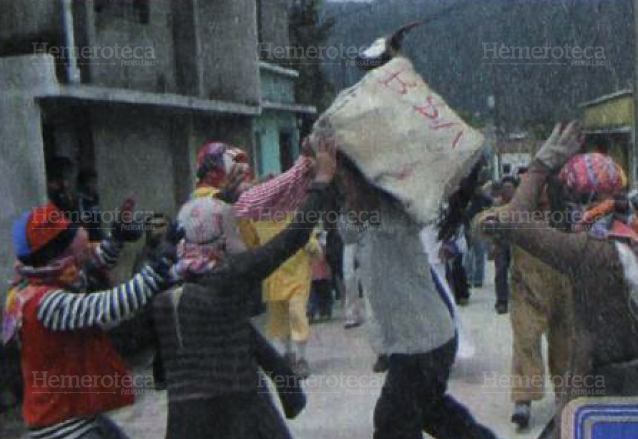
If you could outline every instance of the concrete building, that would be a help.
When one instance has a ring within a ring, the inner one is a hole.
[[[97,172],[103,210],[114,210],[127,194],[137,195],[139,209],[174,213],[192,190],[195,149],[207,139],[224,140],[243,147],[253,156],[254,166],[264,174],[281,172],[298,153],[298,116],[315,112],[313,107],[295,104],[293,88],[298,73],[258,59],[258,43],[287,47],[287,1],[224,0],[206,1],[186,0],[159,2],[140,0],[46,1],[0,0],[0,65],[1,115],[0,137],[2,188],[6,207],[0,214],[0,277],[8,277],[13,257],[8,240],[10,225],[19,213],[45,200],[45,159],[59,154],[72,158],[77,170],[92,169]]]
[[[0,0],[0,192],[4,207],[0,212],[0,279],[11,279],[14,256],[10,238],[12,222],[23,212],[46,200],[46,164],[49,157],[61,155],[72,159],[77,171],[89,169],[97,173],[102,210],[112,212],[128,195],[135,195],[141,211],[164,212],[172,216],[193,190],[195,151],[205,140],[226,141],[245,148],[252,157],[256,169],[275,174],[285,168],[297,153],[298,134],[297,115],[312,113],[315,108],[296,104],[292,93],[296,72],[259,60],[259,41],[287,45],[287,0],[170,0],[158,2],[146,0],[54,0],[38,2],[27,0]],[[116,280],[127,279],[136,249],[132,246],[123,258]]]
[[[286,67],[288,59],[286,55],[295,51],[288,50],[290,43],[287,27],[288,13],[290,6],[290,0],[265,0],[257,2],[259,53],[261,60],[259,64],[261,80],[262,111],[255,124],[255,170],[260,177],[276,174],[286,170],[291,166],[299,152],[299,131],[302,118],[315,115],[316,107],[296,103],[294,89],[299,73]]]
[[[316,109],[312,106],[296,104],[294,94],[294,82],[299,74],[295,71],[264,62],[260,62],[260,66],[262,82],[262,114],[256,119],[255,130],[256,173],[261,177],[282,172],[290,168],[299,152],[299,129],[302,117],[316,113]]]

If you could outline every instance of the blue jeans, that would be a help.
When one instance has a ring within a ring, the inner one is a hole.
[[[468,279],[468,283],[471,285],[481,285],[484,283],[485,273],[486,247],[485,243],[477,237],[472,237],[472,242],[464,258],[464,263]]]

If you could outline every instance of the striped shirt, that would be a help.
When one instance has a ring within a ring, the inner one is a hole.
[[[52,291],[43,298],[38,307],[38,320],[48,329],[60,331],[81,329],[96,326],[115,325],[129,317],[144,306],[154,293],[158,292],[163,286],[165,280],[148,265],[143,267],[141,271],[129,281],[111,289],[90,293],[80,293],[63,290]]]
[[[243,193],[233,207],[234,212],[237,218],[256,220],[277,220],[276,215],[283,215],[295,211],[302,203],[312,180],[313,161],[303,155],[290,170],[264,183],[255,186]]]
[[[29,428],[29,437],[36,439],[78,439],[88,432],[99,427],[99,426],[94,417],[75,417],[51,426],[40,428]]]

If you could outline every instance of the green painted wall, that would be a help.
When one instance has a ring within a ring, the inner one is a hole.
[[[276,73],[262,68],[261,70],[261,85],[262,99],[267,101],[292,104],[295,103],[294,88],[295,78]]]
[[[279,137],[282,132],[290,133],[292,137],[293,153],[294,158],[298,156],[299,133],[297,125],[297,116],[295,112],[272,110],[264,110],[261,116],[257,117],[255,123],[255,136],[258,153],[257,161],[258,165],[256,171],[260,177],[270,174],[278,174],[282,172],[280,161],[280,144]],[[266,69],[261,67],[261,86],[262,100],[277,103],[294,104],[294,84],[296,78]]]
[[[266,110],[255,120],[255,135],[258,149],[260,147],[259,162],[259,169],[256,170],[260,177],[269,174],[277,174],[281,173],[279,146],[279,138],[280,132],[288,132],[292,134],[293,155],[298,157],[299,132],[297,127],[296,114],[291,112]]]

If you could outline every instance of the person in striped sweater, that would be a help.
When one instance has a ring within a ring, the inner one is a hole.
[[[50,203],[25,213],[14,225],[13,238],[18,260],[17,269],[20,279],[9,298],[3,321],[3,338],[5,342],[14,340],[19,344],[24,387],[23,415],[31,437],[41,439],[90,439],[126,437],[103,413],[134,403],[133,379],[104,332],[105,327],[116,325],[128,318],[148,303],[153,295],[165,289],[169,283],[171,267],[175,259],[174,246],[166,242],[144,267],[130,281],[110,289],[89,293],[86,289],[83,267],[89,262],[99,267],[111,267],[115,264],[131,225],[117,221],[111,235],[96,247],[90,247],[87,231],[68,220],[56,206]]]

